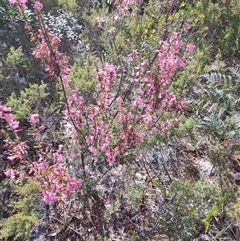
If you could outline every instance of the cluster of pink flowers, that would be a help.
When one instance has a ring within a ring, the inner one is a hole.
[[[102,70],[96,70],[97,88],[95,101],[89,103],[80,95],[77,87],[68,88],[70,82],[68,75],[70,70],[69,63],[69,57],[59,51],[60,39],[50,32],[46,25],[40,25],[39,32],[35,39],[36,45],[33,52],[33,56],[42,61],[49,76],[61,79],[61,84],[68,89],[66,102],[68,109],[67,114],[73,122],[75,128],[71,141],[80,152],[88,153],[88,157],[96,162],[100,159],[105,159],[111,166],[131,149],[137,149],[145,139],[149,138],[152,132],[163,135],[174,125],[178,125],[177,115],[182,113],[186,104],[184,99],[179,99],[169,89],[173,78],[177,71],[187,66],[188,58],[195,46],[191,44],[185,46],[181,38],[181,33],[173,33],[169,40],[160,42],[158,52],[158,58],[151,66],[143,61],[139,64],[134,63],[139,54],[135,50],[128,58],[132,68],[132,73],[126,77],[118,73],[122,68],[106,62]],[[31,164],[31,172],[42,187],[42,193],[46,202],[58,200],[63,200],[82,186],[82,181],[74,178],[70,175],[65,167],[66,159],[62,153],[62,148],[55,153],[46,153],[39,146],[40,152],[39,159]],[[137,0],[120,0],[115,2],[119,7],[115,16],[124,16],[128,10]],[[0,116],[5,118],[12,130],[17,131],[19,123],[12,120],[12,114],[7,113],[7,107],[0,107]],[[39,124],[40,120],[38,114],[33,114],[30,118],[37,142],[41,143],[41,137]],[[17,3],[21,7],[25,7],[27,1],[9,0],[13,4]],[[108,20],[101,16],[97,20],[100,28]],[[27,146],[12,151],[22,158],[26,154],[18,152]],[[42,8],[41,3],[35,1],[34,8],[39,12]],[[5,174],[12,177],[17,175],[10,169]],[[161,119],[162,114],[168,114],[168,120]],[[189,26],[186,22],[183,31]]]
[[[28,0],[9,0],[10,4],[15,5],[13,4],[18,4],[18,6],[26,9],[27,7]],[[35,10],[40,11],[42,9],[43,5],[38,1],[34,1],[34,5],[33,5]]]
[[[19,131],[19,123],[18,121],[14,121],[12,111],[13,110],[9,107],[5,107],[7,106],[0,105],[0,118],[4,118],[12,130],[12,131],[16,132]]]
[[[30,178],[31,174],[32,174],[35,181],[37,181],[41,188],[44,202],[50,202],[58,200],[64,201],[70,195],[80,188],[82,184],[81,180],[75,178],[68,172],[66,167],[64,167],[65,159],[63,155],[61,154],[62,150],[62,145],[56,153],[46,153],[39,144],[39,149],[40,155],[39,159],[29,162],[28,151],[29,147],[26,141],[22,141],[18,134],[21,130],[19,128],[19,122],[14,121],[12,112],[11,108],[0,104],[0,119],[4,119],[14,134],[14,139],[9,139],[9,138],[5,140],[5,147],[8,151],[9,167],[14,166],[18,168],[16,169],[10,168],[4,172],[5,175],[13,179],[18,177],[25,178]],[[30,137],[35,137],[35,143],[41,143],[42,141],[40,131],[42,130],[42,126],[37,126],[40,120],[38,114],[32,114],[30,117],[30,121],[33,127],[33,133],[28,133]],[[27,171],[30,167],[31,171]],[[50,165],[49,162],[53,162]]]
[[[12,112],[11,108],[3,105],[0,105],[0,119],[1,119],[5,120],[14,135],[14,140],[10,139],[10,138],[5,140],[5,147],[7,147],[8,151],[8,160],[13,164],[17,162],[20,163],[22,162],[27,154],[27,152],[28,146],[26,142],[22,141],[20,141],[19,133],[21,130],[19,126],[19,122],[18,121],[14,121]],[[8,176],[13,176],[14,174],[13,170],[11,170],[4,173]]]
[[[59,43],[60,45],[61,40],[50,32],[46,33],[47,27],[45,25],[44,30],[39,28],[39,32],[37,36],[39,41],[39,42],[36,46],[32,54],[36,58],[42,60],[46,67],[45,69],[49,74],[51,77],[56,76],[62,76],[65,81],[68,82],[67,76],[70,70],[69,65],[69,57],[58,51]]]
[[[58,200],[65,201],[68,196],[76,192],[82,185],[82,180],[74,178],[71,174],[69,174],[67,170],[64,166],[65,161],[65,157],[60,153],[62,147],[60,147],[57,153],[48,153],[47,155],[43,155],[39,158],[38,162],[33,163],[32,166],[31,171],[34,175],[35,180],[39,183],[39,185],[43,187],[42,190],[43,200],[46,202],[50,202]],[[48,164],[50,159],[53,163],[50,165]]]
[[[41,11],[41,10],[43,7],[42,3],[38,2],[40,1],[35,1],[34,4],[34,9],[37,11]]]
[[[169,91],[169,86],[171,85],[173,77],[177,71],[182,69],[187,65],[188,57],[194,49],[195,45],[189,45],[185,46],[181,39],[181,33],[173,33],[169,41],[164,41],[159,44],[158,59],[150,71],[147,63],[143,62],[133,68],[132,76],[126,82],[122,83],[120,77],[118,78],[116,67],[114,65],[106,63],[103,70],[97,70],[98,90],[98,96],[95,104],[87,106],[83,106],[83,99],[81,99],[81,110],[76,117],[80,120],[78,128],[83,129],[88,125],[88,131],[86,135],[86,142],[82,144],[87,146],[95,161],[104,158],[111,166],[119,158],[131,148],[135,149],[154,132],[163,135],[173,126],[178,124],[178,120],[174,116],[182,113],[186,104],[185,99],[177,98],[175,94]],[[159,117],[163,114],[169,113],[169,120],[162,120]],[[136,52],[135,54],[131,55],[132,64],[137,56]],[[75,93],[72,103],[77,103],[77,94]],[[77,105],[72,104],[72,108],[77,110]]]
[[[39,123],[39,115],[37,114],[32,114],[30,118],[30,123],[31,121],[32,125],[37,125],[35,124]]]
[[[18,4],[20,7],[27,8],[26,3],[27,5],[28,0],[9,0],[10,4]]]
[[[124,6],[131,7],[131,6],[139,1],[140,0],[116,0],[115,3],[115,5],[119,6],[117,7]],[[110,1],[109,1],[107,2],[112,2]]]
[[[21,141],[18,135],[19,129],[19,122],[13,120],[13,115],[11,112],[11,108],[4,106],[0,106],[0,118],[4,118],[12,130],[15,135],[15,140],[5,140],[9,155],[8,158],[11,162],[18,160],[18,169],[21,165],[27,167],[21,171],[12,169],[8,169],[5,173],[6,176],[13,178],[19,177],[26,178],[33,177],[35,181],[37,181],[40,186],[44,202],[50,202],[58,200],[64,201],[70,195],[80,188],[82,184],[82,181],[73,177],[73,175],[69,173],[67,168],[65,165],[65,157],[61,154],[62,148],[55,153],[47,153],[42,146],[37,144],[43,143],[41,132],[43,127],[40,124],[39,114],[32,114],[30,117],[30,122],[33,128],[28,134],[31,138],[35,138],[36,145],[38,145],[39,158],[30,162],[29,161],[27,149],[28,149],[27,142]],[[60,77],[64,84],[67,85],[70,81],[68,74],[70,70],[69,65],[69,57],[60,52],[58,49],[61,40],[50,32],[47,26],[40,25],[39,34],[32,40],[37,44],[32,53],[36,58],[41,60],[44,63],[46,72],[52,77]],[[21,8],[27,8],[27,0],[10,0],[10,4],[15,4]],[[38,12],[40,12],[43,6],[39,1],[34,1],[34,9]],[[30,172],[26,171],[30,168]]]
[[[183,68],[187,63],[187,59],[181,58],[180,54],[183,44],[178,34],[175,32],[169,42],[160,43],[159,58],[156,64],[161,73],[157,75],[147,71],[148,65],[144,62],[134,68],[132,76],[127,83],[122,84],[120,78],[118,78],[116,69],[114,65],[106,63],[102,70],[97,71],[98,89],[98,96],[95,104],[84,106],[82,97],[80,105],[78,100],[77,93],[71,96],[72,109],[79,110],[76,119],[80,120],[78,128],[83,130],[88,125],[88,131],[86,135],[86,143],[79,143],[87,147],[96,162],[99,159],[105,158],[109,165],[113,165],[126,151],[132,148],[136,149],[152,132],[148,131],[152,128],[155,133],[164,134],[174,125],[178,124],[177,119],[162,121],[158,121],[159,117],[162,113],[177,114],[181,114],[184,109],[185,103],[184,99],[179,99],[172,93],[168,91],[173,76],[177,70]],[[119,86],[121,86],[121,92],[119,92]]]

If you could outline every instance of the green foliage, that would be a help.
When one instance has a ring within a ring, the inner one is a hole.
[[[32,181],[28,181],[28,182],[22,185],[16,185],[12,184],[13,186],[13,192],[18,197],[10,203],[9,207],[11,211],[9,217],[5,218],[0,221],[0,237],[6,239],[13,238],[13,240],[17,240],[17,238],[22,238],[25,240],[29,239],[30,232],[33,226],[38,224],[39,221],[38,216],[34,210],[38,199],[37,196],[39,192],[39,187],[36,183]]]
[[[205,131],[214,133],[217,137],[225,139],[226,138],[237,136],[240,134],[240,117],[238,101],[240,90],[239,67],[237,66],[228,69],[229,74],[218,72],[212,72],[205,74],[201,75],[203,79],[199,83],[194,89],[192,93],[192,104],[197,106],[197,110],[203,117],[203,118],[198,125],[198,127]]]
[[[7,56],[6,63],[12,65],[16,65],[21,63],[23,54],[22,51],[22,46],[21,46],[16,49],[13,47],[10,48],[10,51]]]
[[[202,49],[198,48],[195,49],[193,57],[186,68],[185,69],[174,76],[174,79],[172,84],[172,88],[175,93],[182,95],[187,95],[189,91],[190,87],[195,85],[194,80],[198,79],[201,74],[214,70],[214,66],[210,65],[208,65],[209,60],[210,62],[210,57],[209,53],[210,49],[209,47],[206,47]],[[215,66],[215,70],[219,70],[220,69]],[[221,66],[224,67],[226,66]]]
[[[71,71],[69,75],[74,84],[78,86],[81,93],[82,94],[89,94],[93,92],[95,88],[96,84],[96,80],[94,76],[94,64],[93,60],[89,57],[84,60],[81,60],[77,63],[75,62],[71,69]]]
[[[169,198],[169,194],[162,184],[158,181],[155,179],[153,178],[149,181],[151,182],[160,190],[164,197],[165,198]]]
[[[208,183],[205,181],[201,180],[193,184],[193,183],[187,180],[179,180],[171,185],[170,190],[170,196],[169,201],[171,205],[165,205],[160,208],[160,215],[158,223],[159,232],[168,235],[169,238],[177,238],[183,240],[191,240],[196,236],[203,226],[203,220],[209,212],[221,199],[221,190],[219,186],[220,185]]]
[[[131,19],[126,19],[125,26],[125,28],[122,34],[123,39],[128,42],[128,46],[124,45],[124,46],[129,48],[131,45],[133,49],[142,49],[142,53],[143,57],[147,57],[147,54],[149,54],[149,48],[151,44],[152,48],[156,47],[157,48],[156,44],[158,39],[159,39],[159,31],[161,30],[162,26],[159,24],[163,22],[163,19],[164,15],[160,15],[156,13],[156,12],[152,10],[151,14],[147,14],[139,15],[136,16]]]
[[[0,237],[7,238],[14,236],[16,238],[21,238],[19,237],[28,238],[31,230],[32,226],[37,224],[38,222],[38,218],[34,215],[28,215],[30,214],[25,215],[21,213],[18,213],[12,216],[7,219],[3,219],[0,225],[1,230],[0,231]]]
[[[189,212],[189,210],[184,210],[184,205],[186,205],[185,208],[189,207],[191,212],[190,213],[194,215],[200,219],[206,215],[204,214],[207,214],[209,210],[215,203],[221,199],[221,192],[220,187],[216,184],[212,184],[202,180],[199,181],[194,184],[189,181],[185,180],[181,180],[174,183],[171,187],[171,193],[175,193],[176,194],[173,199],[173,203],[177,211],[185,213],[185,214]]]
[[[11,6],[11,5],[8,0],[0,0],[0,29],[5,29],[7,25],[7,22],[10,16],[12,16],[14,13],[14,11],[12,7]]]
[[[126,196],[129,202],[132,203],[140,203],[142,202],[143,194],[143,187],[141,185],[135,184],[131,184],[133,185],[128,185],[126,188]]]
[[[40,2],[44,5],[43,6],[44,11],[47,11],[45,12],[49,11],[55,7],[58,7],[58,0],[44,0]]]
[[[235,218],[238,220],[239,220],[240,214],[240,197],[239,192],[238,190],[235,194],[235,198],[234,198],[232,203],[231,203],[227,209],[227,213],[230,217]]]
[[[208,232],[210,227],[210,221],[214,215],[218,213],[222,208],[224,204],[233,190],[231,189],[233,188],[229,188],[223,196],[218,202],[218,203],[215,204],[207,214],[203,221],[204,221],[205,231],[206,232]]]
[[[197,20],[197,25],[198,31],[192,36],[195,36],[196,43],[199,47],[203,48],[206,46],[211,46],[211,59],[219,53],[225,59],[229,59],[233,58],[232,61],[239,59],[239,34],[240,6],[240,2],[236,0],[227,1],[223,0],[219,1],[199,0],[194,8],[193,19]]]
[[[139,59],[144,58],[150,62],[155,55],[155,51],[152,50],[157,48],[164,32],[166,13],[159,13],[159,8],[155,6],[159,4],[154,1],[150,1],[146,5],[140,2],[132,6],[132,11],[138,13],[131,15],[125,15],[115,22],[111,12],[103,3],[101,8],[97,7],[97,5],[89,10],[87,8],[83,16],[85,23],[85,28],[81,35],[81,37],[89,43],[90,51],[99,57],[101,62],[105,61],[117,65],[123,64],[127,67],[127,62],[125,57],[135,50],[140,54]],[[102,23],[102,27],[99,27],[96,19],[100,16],[108,16],[108,19]],[[168,32],[174,31],[169,24]],[[163,5],[166,9],[166,2],[160,4]],[[145,9],[143,11],[143,4]]]
[[[48,96],[48,93],[46,93],[46,85],[42,83],[41,85],[35,84],[30,84],[29,87],[21,91],[19,97],[17,97],[16,93],[12,93],[10,97],[8,99],[7,105],[11,107],[13,111],[15,119],[18,120],[22,120],[29,117],[31,113],[39,113],[41,109],[42,111],[43,105],[42,101]]]
[[[70,10],[72,10],[76,9],[78,5],[76,0],[58,0],[58,5]]]
[[[196,124],[196,120],[192,117],[190,117],[188,118],[184,116],[180,116],[179,120],[180,122],[179,127],[177,128],[173,128],[171,131],[171,135],[176,135],[180,136],[183,135],[187,135],[185,134],[189,135],[193,132],[193,128],[194,129]]]
[[[1,61],[0,64],[0,83],[3,78],[3,65]],[[1,91],[1,90],[0,89],[0,91]]]

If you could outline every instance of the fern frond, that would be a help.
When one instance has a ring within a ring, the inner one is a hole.
[[[230,120],[232,128],[239,133],[240,133],[240,115],[238,114],[236,114],[232,116]]]
[[[213,132],[217,135],[220,136],[224,135],[225,131],[227,127],[226,123],[223,121],[224,120],[218,119],[214,116],[205,116],[203,120],[198,123],[200,124],[197,124],[197,128],[199,128],[207,132]]]
[[[230,72],[238,78],[239,81],[240,77],[240,66],[235,66],[233,67],[229,67]]]
[[[216,72],[212,72],[210,73],[203,74],[199,77],[202,77],[209,81],[209,83],[216,82],[220,82],[225,83],[227,81],[231,81],[232,79],[231,75],[227,75]]]

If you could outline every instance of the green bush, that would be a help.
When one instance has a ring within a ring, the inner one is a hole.
[[[30,181],[26,183],[21,185],[9,184],[12,188],[12,195],[14,194],[13,198],[10,200],[10,204],[8,206],[8,211],[9,215],[7,218],[3,218],[0,222],[0,237],[9,240],[9,238],[13,238],[13,240],[17,240],[17,238],[23,238],[24,240],[28,240],[31,231],[34,225],[36,225],[40,222],[36,210],[36,206],[38,199],[39,187],[34,181]]]
[[[28,118],[29,118],[31,113],[39,113],[44,108],[43,101],[49,95],[46,91],[46,85],[42,83],[41,85],[35,84],[30,84],[29,87],[24,89],[25,90],[20,91],[20,95],[21,96],[17,97],[16,93],[12,93],[10,97],[8,98],[7,105],[11,107],[14,114],[15,119],[18,120],[22,120]]]
[[[21,63],[22,61],[23,52],[22,51],[22,46],[20,46],[20,47],[16,49],[13,47],[10,48],[10,51],[7,56],[6,63],[10,65],[16,65]]]
[[[228,60],[234,63],[234,61],[238,61],[240,57],[239,54],[239,49],[240,47],[239,42],[240,34],[239,36],[240,6],[240,2],[237,0],[232,0],[228,1],[222,0],[218,1],[200,0],[196,4],[192,9],[192,14],[193,18],[196,23],[196,30],[193,36],[195,39],[195,43],[202,49],[206,47],[211,46],[210,53],[210,57],[209,61],[213,60],[216,55],[220,54],[224,60]]]
[[[172,239],[189,240],[193,240],[193,238],[198,236],[198,234],[203,232],[204,228],[203,220],[209,212],[222,198],[220,186],[217,184],[212,184],[205,181],[201,180],[193,184],[193,183],[187,180],[179,180],[171,185],[170,190],[170,199],[169,203],[159,208],[158,232],[166,235]]]
[[[94,75],[94,62],[92,58],[90,57],[85,57],[87,58],[82,57],[78,62],[75,62],[71,69],[71,71],[69,75],[70,79],[72,80],[75,85],[79,87],[79,90],[82,95],[87,94],[89,94],[93,92],[95,88],[97,82]]]

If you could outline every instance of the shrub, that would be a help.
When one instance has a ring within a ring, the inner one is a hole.
[[[7,103],[12,109],[16,120],[23,120],[28,118],[29,120],[31,113],[43,113],[44,108],[43,101],[46,101],[46,97],[48,96],[48,93],[46,93],[46,84],[41,83],[43,84],[39,85],[35,84],[30,84],[28,88],[24,88],[26,89],[20,91],[20,95],[21,96],[17,97],[16,93],[12,93],[9,97]]]
[[[6,239],[14,238],[14,240],[21,238],[27,241],[30,236],[31,231],[33,227],[39,223],[39,220],[36,209],[36,205],[38,200],[39,186],[33,181],[29,182],[23,183],[17,185],[13,183],[10,184],[11,188],[11,193],[15,196],[8,205],[8,217],[1,218],[0,225],[0,237]]]

